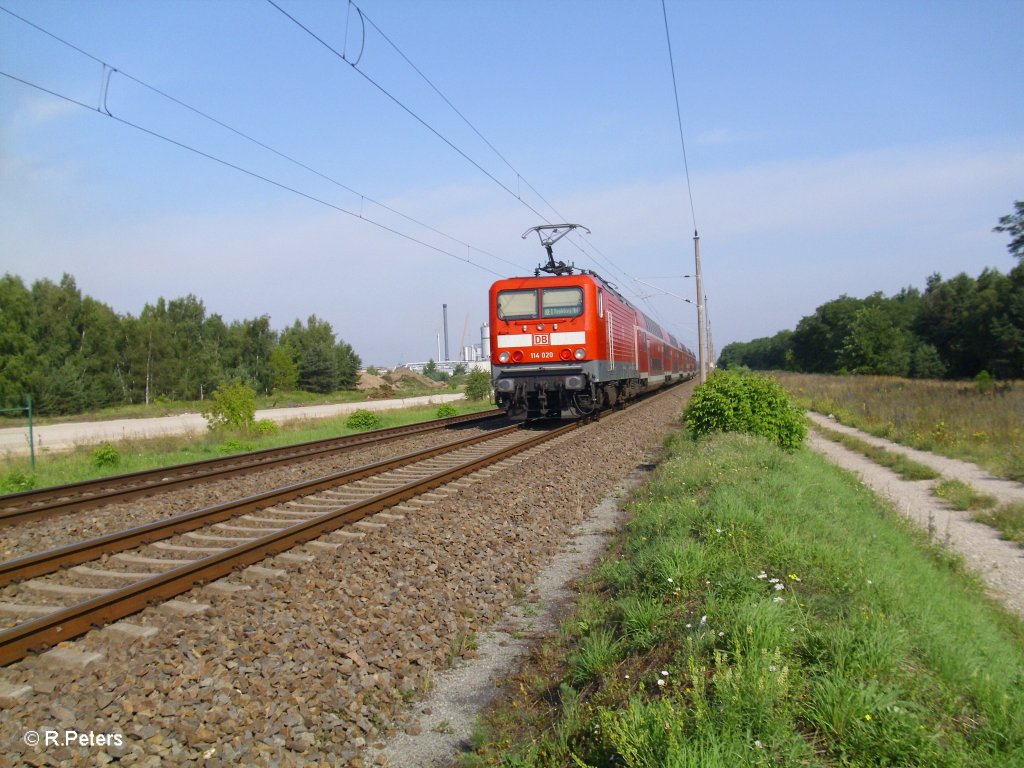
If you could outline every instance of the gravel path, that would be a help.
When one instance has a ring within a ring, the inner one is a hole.
[[[67,646],[76,651],[102,654],[82,671],[53,665],[46,656],[32,657],[0,670],[0,739],[11,765],[73,765],[119,763],[126,766],[347,765],[386,764],[384,739],[424,730],[415,706],[454,662],[475,658],[508,609],[528,595],[544,566],[556,559],[592,507],[635,469],[648,463],[673,428],[691,384],[645,402],[392,510],[405,518],[389,517],[359,537],[332,534],[234,576],[179,597],[175,602],[198,612],[185,616],[157,606],[129,618],[131,624],[159,631],[143,641],[118,640],[115,629],[92,632]],[[28,732],[54,731],[62,739],[69,728],[83,734],[114,734],[120,743],[65,746],[27,745]],[[224,581],[242,591],[224,592]],[[408,765],[398,757],[390,765]]]
[[[81,445],[92,445],[107,441],[161,437],[171,435],[191,435],[203,433],[209,428],[206,419],[197,412],[163,417],[124,419],[93,422],[74,422],[35,426],[32,430],[37,452],[70,450]],[[255,419],[268,419],[280,424],[299,419],[318,419],[348,414],[358,409],[377,410],[391,410],[445,403],[465,398],[462,393],[445,393],[393,400],[371,400],[349,403],[300,406],[289,408],[262,409],[255,412]],[[27,427],[0,427],[0,452],[15,455],[27,455],[30,451]]]
[[[898,511],[927,530],[932,530],[937,538],[963,555],[969,568],[979,574],[994,595],[1019,616],[1024,617],[1024,548],[1000,538],[996,528],[971,520],[970,512],[953,510],[931,492],[936,480],[909,481],[863,456],[812,432],[808,445],[838,465],[856,473],[866,486],[890,501]],[[1024,501],[1024,487],[1017,483],[995,477],[973,464],[913,449],[872,436],[815,413],[808,413],[812,422],[836,431],[852,434],[874,445],[903,454],[938,471],[946,478],[959,479],[1005,503]]]

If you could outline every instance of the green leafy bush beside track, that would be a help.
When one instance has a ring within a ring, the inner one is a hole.
[[[718,371],[694,391],[683,417],[689,433],[695,438],[715,432],[745,432],[766,437],[782,447],[791,450],[802,445],[807,435],[807,426],[802,412],[794,405],[786,391],[773,379],[746,371]]]

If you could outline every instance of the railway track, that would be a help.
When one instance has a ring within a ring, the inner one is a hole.
[[[0,612],[17,617],[17,623],[0,632],[0,665],[5,665],[138,611],[155,602],[166,601],[198,585],[223,577],[307,541],[329,549],[342,543],[320,539],[344,527],[359,524],[364,518],[578,428],[581,422],[572,423],[545,431],[510,427],[409,454],[59,548],[0,563]]]
[[[412,435],[483,422],[505,416],[499,408],[480,413],[464,415],[353,435],[330,438],[224,457],[119,475],[84,482],[38,489],[0,496],[0,527],[68,512],[80,511],[112,503],[151,495],[193,484],[216,481],[229,477],[323,457],[374,443],[381,443]]]

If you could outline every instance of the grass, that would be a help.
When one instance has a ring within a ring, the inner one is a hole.
[[[1005,539],[1024,545],[1024,504],[1007,504],[995,509],[998,500],[990,495],[981,493],[967,483],[956,479],[943,479],[932,488],[934,494],[948,503],[953,509],[976,512],[971,519],[995,527]],[[936,479],[942,477],[939,473],[900,454],[874,446],[857,437],[816,425],[815,429],[826,437],[866,456],[877,464],[887,467],[909,480]]]
[[[777,372],[775,376],[802,407],[836,417],[840,422],[916,448],[975,462],[997,475],[1024,481],[1024,384],[1017,382],[983,383],[904,379],[895,377],[814,375]]]
[[[969,484],[956,479],[947,479],[935,485],[934,494],[946,501],[953,509],[964,511],[974,511],[991,509],[997,505],[997,499],[990,495],[980,493]]]
[[[910,459],[901,453],[890,451],[873,445],[856,436],[815,425],[815,429],[829,439],[864,455],[876,463],[892,470],[907,480],[923,480],[940,478],[940,473],[925,465]]]
[[[342,403],[362,402],[375,399],[395,399],[442,394],[458,391],[458,387],[431,387],[408,377],[387,391],[375,390],[339,390],[324,394],[298,390],[257,395],[256,404],[257,410],[276,408]],[[162,396],[154,398],[149,404],[138,403],[114,406],[86,413],[57,416],[34,416],[35,425],[43,425],[60,423],[101,421],[132,418],[152,418],[187,413],[197,413],[206,405],[204,401],[172,400]],[[3,416],[0,420],[0,427],[27,425],[27,418]]]
[[[979,582],[964,574],[961,561],[935,545],[847,474],[809,451],[784,452],[761,439],[729,433],[698,442],[677,435],[669,442],[668,457],[631,505],[632,520],[605,561],[582,587],[575,613],[565,621],[557,639],[534,651],[529,665],[507,685],[508,699],[487,715],[462,762],[467,766],[699,766],[706,768],[745,766],[1024,766],[1024,626],[986,598]]]
[[[335,418],[312,420],[297,420],[285,423],[272,433],[263,435],[241,431],[224,431],[208,432],[198,437],[167,437],[152,439],[135,439],[97,446],[81,447],[69,452],[37,454],[36,471],[32,474],[29,456],[4,456],[0,461],[0,493],[10,493],[31,488],[71,483],[100,477],[213,458],[239,452],[274,447],[349,434],[358,431],[346,427],[346,415]],[[437,418],[438,406],[374,412],[380,417],[380,428],[393,427]],[[477,402],[457,401],[451,404],[460,414],[486,410],[493,407],[488,401]]]
[[[1024,545],[1024,503],[1015,503],[1001,506],[994,510],[988,509],[976,511],[972,516],[974,520],[996,527],[1005,539]]]

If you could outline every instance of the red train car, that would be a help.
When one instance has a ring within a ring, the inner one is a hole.
[[[587,271],[576,271],[550,259],[548,268],[539,268],[537,276],[508,278],[494,283],[489,292],[492,378],[497,404],[515,419],[585,415],[673,381],[694,377],[697,367],[694,354],[633,305],[597,274]],[[539,276],[540,271],[552,271],[550,275]]]

